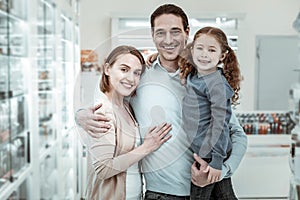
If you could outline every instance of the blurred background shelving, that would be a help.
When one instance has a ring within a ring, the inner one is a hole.
[[[74,199],[78,196],[77,163],[76,150],[76,134],[73,134],[74,127],[73,102],[74,91],[73,86],[75,81],[76,71],[80,69],[79,33],[78,18],[78,0],[63,1],[55,0],[31,0],[27,1],[1,0],[0,5],[0,139],[0,199],[58,199]]]

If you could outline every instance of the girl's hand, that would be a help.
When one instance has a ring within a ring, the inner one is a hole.
[[[211,183],[218,182],[220,180],[221,176],[221,170],[216,169],[209,166],[208,167],[208,181]]]
[[[145,136],[143,145],[144,145],[149,152],[152,152],[156,150],[164,143],[171,138],[172,135],[167,135],[170,131],[172,129],[170,124],[166,123],[162,123],[161,125],[152,127],[148,130],[148,132]]]
[[[149,66],[150,67],[157,58],[158,57],[158,53],[155,53],[150,55],[147,57],[146,63],[148,67]]]

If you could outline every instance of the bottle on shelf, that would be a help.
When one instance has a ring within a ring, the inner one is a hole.
[[[236,115],[238,119],[246,134],[250,135],[279,134],[291,134],[291,130],[295,125],[288,112],[265,112],[259,111],[261,112],[245,112],[237,113]]]

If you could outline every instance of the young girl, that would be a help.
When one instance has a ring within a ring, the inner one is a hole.
[[[140,138],[138,126],[129,104],[124,97],[135,95],[135,91],[140,79],[141,75],[144,71],[145,62],[142,55],[136,48],[129,46],[118,46],[109,54],[103,66],[103,72],[100,86],[103,96],[97,103],[101,102],[104,105],[95,112],[103,114],[111,119],[110,122],[111,127],[107,133],[103,134],[98,138],[88,136],[87,146],[88,150],[88,164],[89,172],[86,196],[87,200],[140,200],[142,197],[142,182],[140,170],[138,162],[144,157],[158,148],[171,137],[168,133],[171,129],[170,124],[164,123],[156,127],[150,128],[144,139],[144,143],[140,144]]]
[[[179,61],[179,65],[181,70],[181,78],[183,83],[187,82],[187,94],[183,100],[183,127],[190,141],[193,152],[198,154],[202,158],[208,162],[208,166],[206,170],[208,173],[208,180],[214,184],[203,187],[196,186],[192,182],[191,191],[191,199],[237,199],[235,195],[232,187],[230,178],[219,181],[221,177],[221,171],[224,160],[229,156],[231,149],[231,143],[228,124],[231,116],[231,105],[236,104],[239,97],[238,94],[240,87],[241,76],[236,56],[234,52],[228,44],[226,35],[222,30],[212,27],[204,27],[196,32],[192,43],[188,44]]]

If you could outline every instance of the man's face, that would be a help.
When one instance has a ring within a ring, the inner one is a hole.
[[[188,38],[189,30],[184,30],[183,24],[181,18],[172,14],[163,14],[155,19],[154,24],[155,27],[153,28],[152,37],[157,49],[160,56],[160,60],[162,64],[165,62],[172,62],[177,61],[179,55],[182,51],[185,46],[186,42]]]

